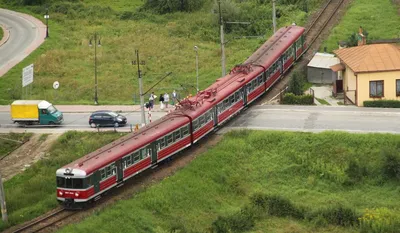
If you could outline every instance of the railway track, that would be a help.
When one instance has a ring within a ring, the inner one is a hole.
[[[60,208],[55,210],[51,213],[33,221],[17,229],[11,231],[9,231],[13,233],[30,232],[41,232],[48,228],[65,219],[77,213],[77,211],[69,211],[63,208]]]
[[[312,57],[315,51],[317,51],[321,43],[317,43],[317,40],[328,24],[337,13],[340,8],[345,0],[328,0],[323,7],[317,14],[315,18],[306,28],[305,35],[306,33],[306,43],[307,47],[304,51],[301,58],[298,62],[297,66],[306,66],[309,61]],[[291,68],[287,73],[283,74],[283,76],[279,82],[274,85],[274,87],[257,103],[262,103],[276,99],[283,90],[287,87],[289,80],[290,73],[293,72]]]

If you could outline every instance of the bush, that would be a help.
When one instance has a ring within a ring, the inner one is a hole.
[[[383,159],[384,159],[383,166],[382,171],[383,169],[383,174],[389,179],[395,179],[400,180],[400,155],[398,150],[394,149],[386,149],[382,151]]]
[[[290,79],[288,87],[288,93],[292,93],[295,95],[302,95],[303,93],[303,87],[305,82],[305,78],[298,72],[294,72]]]
[[[164,14],[171,13],[179,11],[184,12],[192,12],[202,7],[205,1],[206,0],[147,0],[145,4],[144,5],[144,9],[148,9],[153,11],[159,14]]]
[[[354,160],[351,160],[349,163],[348,167],[345,171],[346,175],[347,175],[347,179],[345,182],[345,184],[350,185],[352,185],[358,182],[362,181],[362,179],[366,174],[367,176],[367,171],[365,167],[361,166],[360,166],[358,162]]]
[[[267,213],[273,216],[282,217],[293,217],[297,219],[301,219],[304,218],[304,211],[305,210],[295,207],[291,201],[283,197],[275,195],[256,194],[250,198],[253,206],[257,208],[261,208],[263,210],[267,211]]]
[[[292,93],[286,93],[283,98],[282,103],[283,104],[302,105],[313,105],[314,103],[314,98],[313,96],[308,94],[306,95],[299,95],[297,96]]]
[[[255,220],[254,215],[252,209],[248,208],[245,208],[239,212],[227,217],[223,217],[219,216],[216,221],[215,220],[212,224],[211,231],[214,232],[221,233],[236,232],[240,232],[247,231],[253,228],[255,224]]]
[[[374,101],[363,101],[364,107],[373,107],[390,108],[400,108],[400,101],[396,100],[378,100]]]
[[[313,214],[312,219],[321,218],[321,217],[325,219],[329,224],[332,224],[342,226],[352,226],[357,224],[358,218],[357,214],[356,213],[353,209],[347,208],[340,205],[338,206],[330,207],[326,209],[318,211],[317,212]]]

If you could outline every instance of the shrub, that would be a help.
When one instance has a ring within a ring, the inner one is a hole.
[[[251,197],[251,202],[254,207],[263,209],[263,210],[267,211],[267,213],[273,216],[284,217],[293,217],[299,219],[305,218],[304,217],[304,211],[305,210],[295,207],[291,201],[283,197],[275,195],[256,194]]]
[[[379,208],[375,209],[366,209],[366,210],[362,217],[359,218],[360,230],[361,233],[397,233],[400,228],[400,223],[398,213],[397,215],[392,211],[386,208]]]
[[[283,98],[282,103],[283,104],[302,105],[313,105],[314,103],[314,98],[313,96],[308,94],[306,95],[299,95],[297,96],[292,93],[286,93]]]
[[[239,212],[229,216],[225,217],[223,217],[219,216],[212,224],[211,231],[214,232],[222,233],[235,232],[240,232],[247,231],[253,228],[255,224],[255,217],[251,208],[245,208]]]
[[[373,101],[363,101],[364,107],[373,107],[390,108],[400,108],[400,101],[396,100],[377,100]]]
[[[314,219],[321,217],[325,219],[329,224],[332,224],[342,226],[352,226],[357,224],[357,221],[358,217],[356,213],[353,209],[347,208],[340,205],[339,206],[329,207],[326,209],[317,211],[311,218]]]
[[[345,182],[345,184],[350,185],[352,185],[358,182],[362,181],[362,179],[366,174],[367,176],[367,171],[365,167],[361,166],[360,166],[358,162],[354,160],[351,160],[349,163],[348,167],[345,171],[346,175],[347,175],[347,179]]]
[[[385,176],[390,179],[395,179],[400,180],[400,155],[398,150],[394,149],[386,149],[382,151],[382,156],[384,160],[383,163],[383,167],[382,169]]]
[[[203,0],[147,0],[145,4],[144,5],[144,9],[148,9],[153,11],[159,14],[163,14],[175,12],[179,11],[186,12],[191,12],[201,8],[203,5],[205,1]]]
[[[294,72],[290,79],[288,87],[288,93],[292,93],[295,95],[302,95],[303,93],[303,87],[305,82],[305,78],[298,72],[296,72],[298,71]]]

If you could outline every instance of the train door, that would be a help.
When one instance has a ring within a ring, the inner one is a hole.
[[[123,181],[123,160],[121,159],[119,160],[117,160],[116,163],[116,167],[117,171],[116,176],[116,180],[118,183]]]
[[[96,193],[100,192],[100,181],[101,177],[99,169],[98,171],[95,171],[93,175],[93,180],[95,194]]]
[[[151,157],[151,164],[153,165],[157,163],[157,159],[158,147],[160,146],[157,140],[155,141],[153,141],[148,148],[148,151]]]
[[[284,63],[283,56],[281,56],[278,63],[279,65],[280,73],[283,74],[284,67]]]
[[[218,122],[218,117],[217,104],[213,109],[212,113],[213,115],[214,127],[217,126]]]
[[[244,85],[241,92],[243,96],[241,97],[243,97],[244,105],[245,106],[246,106],[248,101],[247,96],[247,85]]]

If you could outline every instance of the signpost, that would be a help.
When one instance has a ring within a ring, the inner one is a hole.
[[[23,88],[34,82],[33,81],[34,65],[32,64],[28,66],[24,68],[23,67],[22,78],[22,86]],[[26,89],[26,95],[28,95],[28,88],[24,88]]]

